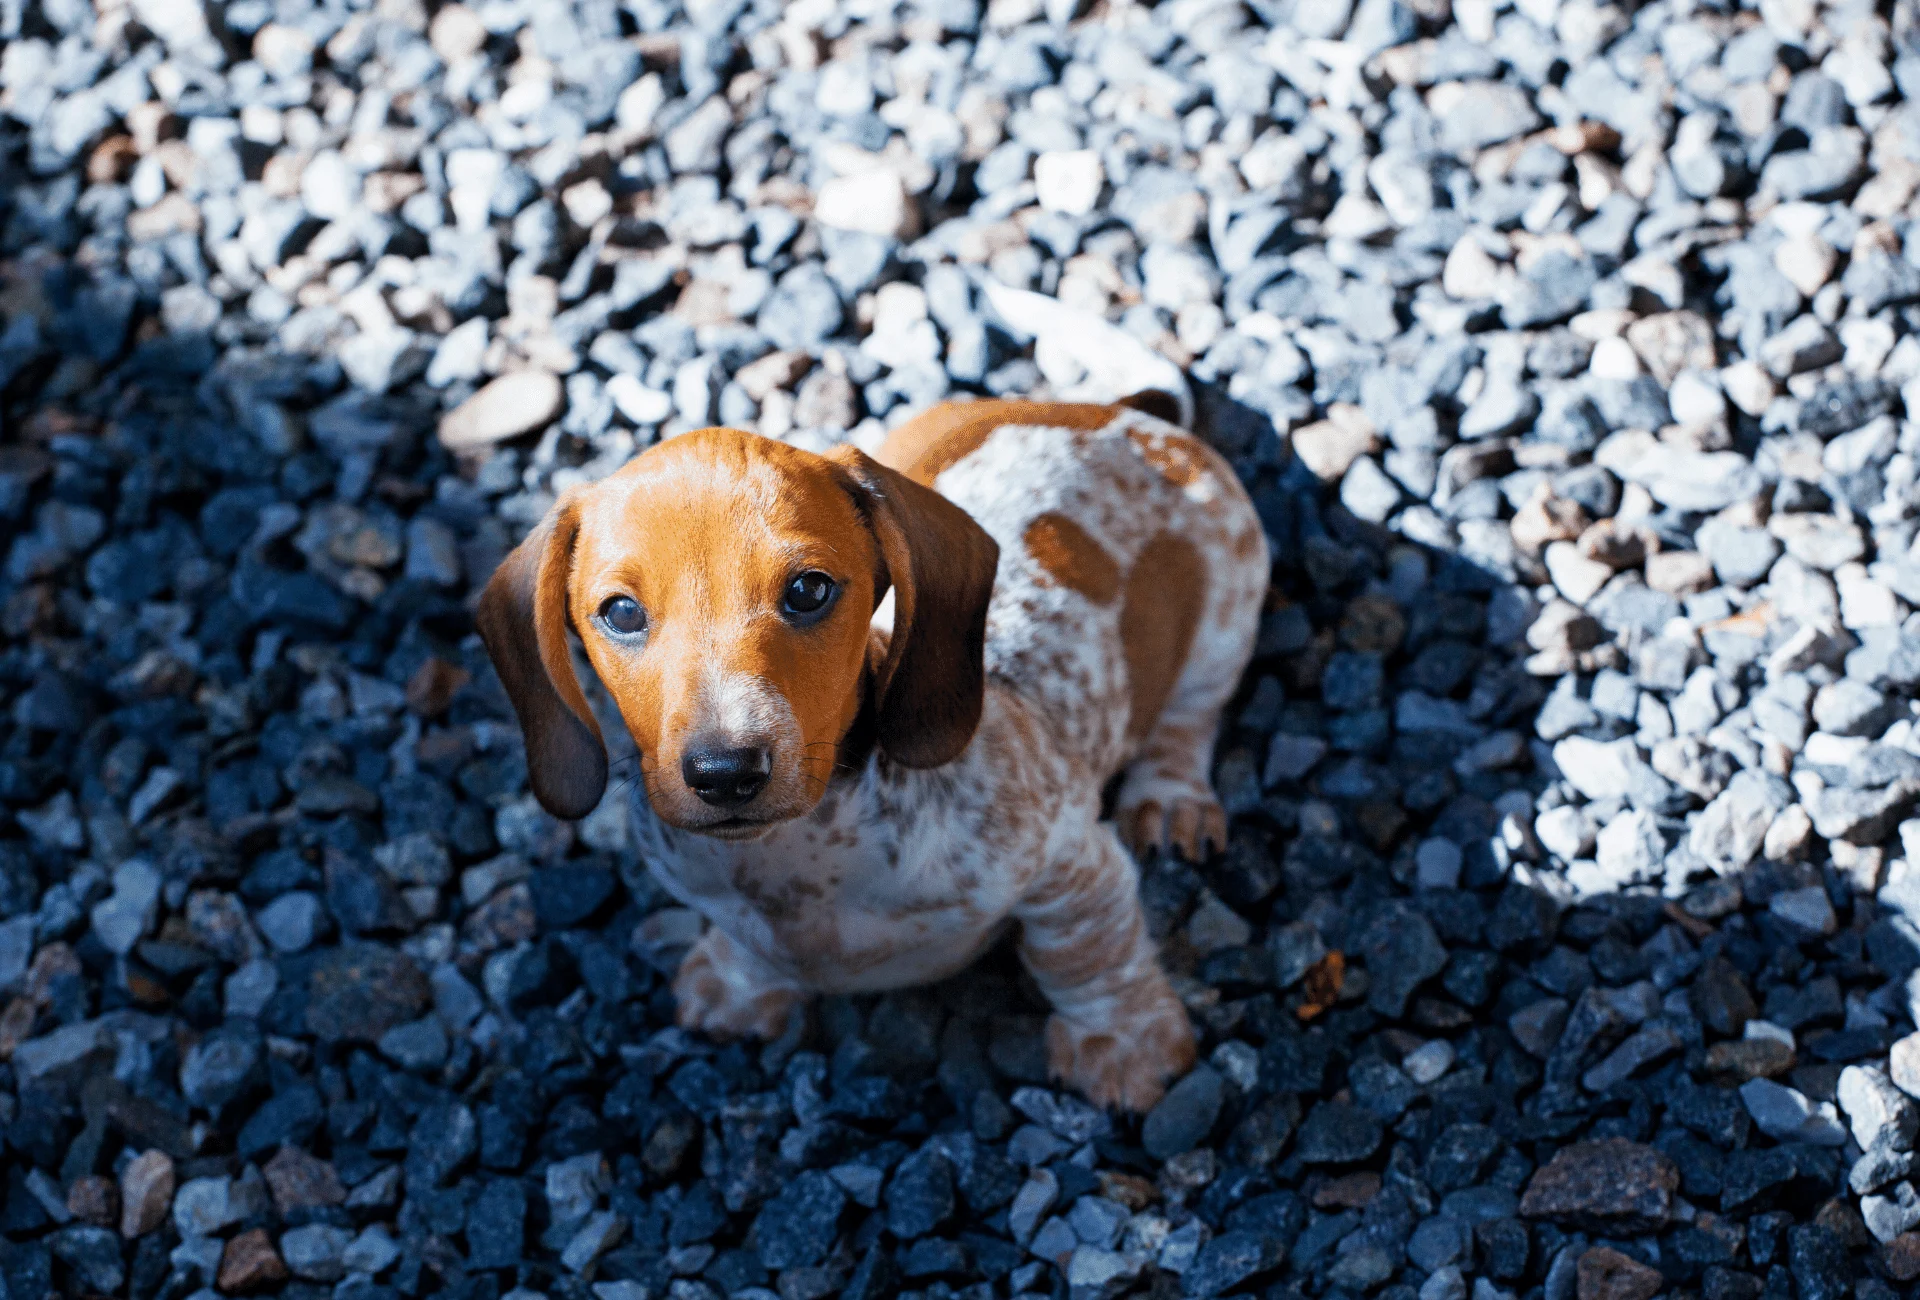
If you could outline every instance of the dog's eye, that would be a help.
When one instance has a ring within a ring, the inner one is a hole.
[[[617,595],[606,599],[600,610],[600,619],[610,630],[622,635],[632,635],[644,631],[648,625],[645,612],[638,603],[628,596]]]
[[[829,576],[819,571],[808,571],[795,576],[788,584],[783,597],[783,607],[788,614],[803,616],[819,612],[830,602],[835,590],[835,584]]]

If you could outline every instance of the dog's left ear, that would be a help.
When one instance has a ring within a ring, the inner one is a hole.
[[[606,788],[608,762],[600,730],[575,676],[567,634],[570,623],[567,590],[579,524],[578,499],[563,499],[500,565],[486,586],[476,610],[476,624],[523,729],[531,787],[541,804],[556,817],[578,820],[594,810]]]
[[[875,461],[850,445],[829,451],[826,457],[842,469],[876,539],[885,570],[876,586],[876,600],[890,582],[895,595],[894,629],[877,685],[877,745],[894,761],[911,768],[936,768],[960,756],[977,729],[983,709],[985,624],[998,561],[998,545],[966,512],[940,494]]]

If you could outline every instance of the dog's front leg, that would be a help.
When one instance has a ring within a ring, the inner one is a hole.
[[[679,1026],[725,1039],[746,1037],[777,1038],[785,1029],[792,1010],[803,1000],[805,992],[717,927],[710,927],[683,959],[673,983]]]
[[[1019,954],[1056,1010],[1046,1027],[1051,1072],[1099,1104],[1144,1112],[1160,1099],[1168,1082],[1187,1071],[1196,1057],[1192,1024],[1160,966],[1139,902],[1135,866],[1108,824],[1094,826],[1076,857],[1053,867],[1014,911],[1022,927]]]

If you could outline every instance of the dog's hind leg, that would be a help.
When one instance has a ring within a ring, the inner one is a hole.
[[[1213,752],[1222,711],[1236,689],[1251,652],[1266,587],[1266,549],[1252,521],[1256,555],[1203,554],[1197,546],[1166,533],[1148,545],[1130,575],[1122,623],[1134,709],[1129,730],[1140,738],[1123,775],[1114,814],[1120,835],[1137,857],[1154,848],[1173,848],[1196,863],[1226,843],[1226,817],[1210,782]]]

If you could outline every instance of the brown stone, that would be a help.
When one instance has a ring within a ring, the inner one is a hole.
[[[1370,1171],[1358,1171],[1334,1178],[1323,1184],[1313,1194],[1313,1202],[1318,1209],[1361,1209],[1370,1203],[1380,1190],[1381,1179],[1378,1173]]]
[[[9,1060],[18,1046],[32,1036],[32,1031],[38,1015],[38,1005],[34,999],[25,996],[12,999],[0,1014],[0,1061]]]
[[[138,160],[138,150],[131,136],[115,135],[103,140],[90,154],[87,165],[87,177],[91,184],[111,184],[122,180]]]
[[[371,211],[384,214],[396,211],[410,198],[425,188],[425,179],[414,173],[391,171],[370,173],[365,179],[362,194],[363,204]]]
[[[1881,1252],[1882,1262],[1889,1276],[1898,1282],[1905,1283],[1920,1277],[1920,1232],[1910,1231],[1896,1236],[1885,1244]]]
[[[1576,1143],[1560,1150],[1549,1163],[1534,1173],[1519,1204],[1519,1212],[1523,1217],[1549,1220],[1563,1225],[1611,1235],[1658,1231],[1669,1219],[1679,1179],[1677,1168],[1665,1154],[1646,1145],[1615,1137],[1599,1141]]]
[[[1140,1176],[1111,1170],[1101,1170],[1098,1174],[1101,1195],[1136,1212],[1144,1209],[1157,1198],[1158,1192],[1152,1182]]]
[[[1710,370],[1718,365],[1714,332],[1710,323],[1696,312],[1682,310],[1657,314],[1635,321],[1627,327],[1626,338],[1661,387],[1668,387],[1683,368]]]
[[[446,710],[455,694],[471,680],[471,675],[466,669],[436,656],[427,658],[412,675],[404,689],[408,710],[421,717],[434,717]]]
[[[379,945],[355,943],[330,950],[318,962],[309,978],[310,997],[306,1015],[307,1029],[325,1042],[374,1042],[389,1029],[419,1017],[432,1003],[432,990],[426,976],[409,956]]]
[[[1871,1246],[1875,1240],[1868,1231],[1858,1210],[1850,1197],[1838,1196],[1824,1203],[1814,1217],[1814,1223],[1834,1234],[1849,1249],[1861,1249]]]
[[[1551,542],[1576,540],[1588,526],[1589,520],[1584,508],[1576,501],[1555,496],[1544,482],[1528,502],[1517,510],[1510,524],[1510,531],[1516,546],[1528,554],[1537,555]]]
[[[802,350],[772,352],[742,367],[735,375],[735,379],[755,401],[762,402],[774,391],[787,388],[804,376],[812,366],[812,358]]]
[[[1579,1259],[1577,1267],[1577,1300],[1649,1300],[1660,1292],[1664,1284],[1663,1275],[1657,1270],[1613,1249],[1601,1247],[1587,1250]]]
[[[88,1175],[75,1180],[67,1190],[66,1207],[76,1219],[101,1227],[112,1227],[119,1216],[119,1191],[111,1178],[101,1175]]]
[[[1708,1049],[1702,1066],[1708,1080],[1727,1086],[1736,1086],[1755,1078],[1777,1078],[1789,1072],[1797,1064],[1797,1054],[1792,1047],[1776,1039],[1757,1038],[1719,1043]]]
[[[1398,650],[1405,636],[1407,623],[1404,614],[1396,602],[1384,595],[1362,595],[1349,604],[1339,629],[1340,640],[1349,648],[1358,651],[1388,655]]]
[[[262,1171],[277,1209],[285,1216],[296,1210],[339,1205],[346,1200],[346,1191],[330,1162],[318,1158],[289,1144],[282,1147]]]
[[[1301,983],[1301,1000],[1295,1011],[1296,1016],[1303,1021],[1311,1020],[1332,1006],[1339,998],[1346,983],[1346,966],[1343,952],[1336,950],[1328,953],[1308,969]]]
[[[290,1273],[265,1229],[256,1228],[240,1234],[229,1241],[224,1248],[217,1275],[217,1286],[223,1293],[236,1294],[258,1290],[285,1281]]]
[[[1715,585],[1715,575],[1710,560],[1698,551],[1671,551],[1648,556],[1645,565],[1645,575],[1648,586],[1672,595],[1684,595],[1708,590]]]
[[[482,905],[470,913],[463,924],[462,934],[465,941],[487,952],[498,946],[515,944],[532,938],[537,930],[537,920],[533,911],[530,892],[526,884],[518,883],[499,890]]]
[[[176,1180],[174,1163],[164,1150],[148,1150],[129,1163],[122,1171],[120,1192],[121,1210],[120,1230],[123,1237],[134,1239],[158,1229],[165,1221],[174,1195]]]
[[[845,376],[822,366],[809,375],[798,390],[793,418],[798,427],[849,429],[857,420],[857,395],[853,385]]]
[[[1604,519],[1590,525],[1580,534],[1577,545],[1581,555],[1617,570],[1640,565],[1658,546],[1658,541],[1648,530],[1634,525],[1623,525],[1612,519]]]

